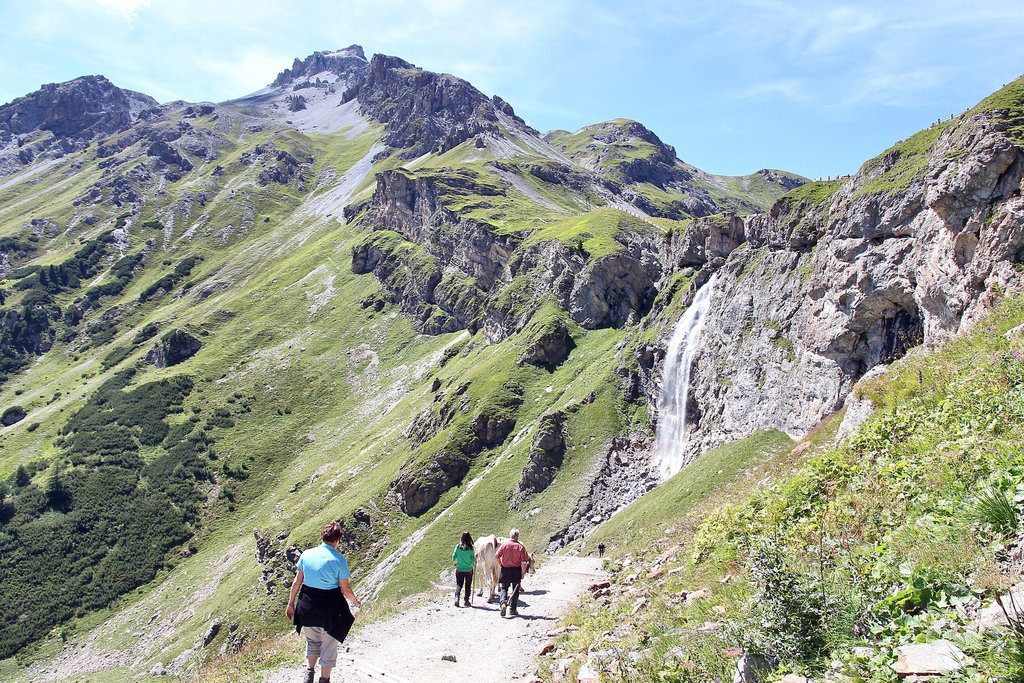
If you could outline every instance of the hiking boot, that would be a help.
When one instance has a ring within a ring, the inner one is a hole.
[[[459,607],[461,606],[459,601],[459,597],[457,596],[456,595],[454,606],[458,608]]]
[[[501,602],[500,605],[500,616],[505,618],[506,614],[507,605],[505,602]]]
[[[314,669],[306,668],[304,678],[304,683],[313,683],[315,675]]]
[[[511,608],[510,613],[511,616],[519,616],[519,614],[516,608],[512,607],[514,608]]]
[[[464,606],[466,607],[470,607],[471,605],[471,601],[469,596],[467,595],[464,599]]]

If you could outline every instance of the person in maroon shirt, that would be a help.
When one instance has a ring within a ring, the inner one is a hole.
[[[518,541],[519,529],[512,529],[510,533],[510,539],[501,545],[494,555],[501,565],[499,580],[500,588],[499,596],[501,617],[505,617],[507,608],[510,602],[510,613],[514,616],[518,616],[517,606],[523,572],[530,562],[531,558],[524,545]],[[508,595],[509,586],[513,586],[511,596]]]

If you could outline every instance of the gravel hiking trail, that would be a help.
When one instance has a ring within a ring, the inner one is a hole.
[[[551,558],[523,580],[518,617],[500,617],[497,603],[487,603],[487,591],[481,596],[472,595],[472,607],[454,607],[454,587],[441,595],[381,621],[368,625],[349,637],[342,646],[331,682],[444,683],[497,683],[505,681],[529,681],[535,679],[536,657],[560,619],[590,585],[607,578],[599,558],[557,556]],[[305,640],[295,636],[296,666],[274,671],[263,678],[263,683],[300,683],[304,667],[300,664]]]

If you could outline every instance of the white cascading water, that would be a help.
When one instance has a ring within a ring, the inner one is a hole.
[[[678,472],[683,466],[684,449],[687,438],[686,421],[686,409],[690,385],[691,366],[698,346],[699,339],[710,304],[713,279],[709,280],[695,293],[693,301],[678,322],[669,341],[663,373],[662,385],[658,401],[658,421],[656,433],[659,472],[662,480],[666,480]]]

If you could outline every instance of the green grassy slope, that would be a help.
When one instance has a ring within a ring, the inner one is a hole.
[[[585,127],[573,132],[559,130],[548,133],[545,139],[577,163],[627,185],[658,207],[671,214],[686,213],[693,209],[681,209],[688,195],[698,195],[715,204],[718,210],[731,211],[741,215],[767,210],[790,186],[804,182],[803,178],[786,172],[754,173],[744,176],[720,176],[708,173],[679,162],[671,149],[663,145],[654,134],[637,122],[626,119],[614,120]]]
[[[279,546],[312,544],[325,521],[341,518],[351,526],[357,510],[369,511],[369,527],[354,527],[350,549],[358,591],[377,560],[406,551],[405,541],[425,528],[425,536],[377,585],[382,608],[404,595],[426,589],[446,569],[449,538],[468,527],[478,536],[517,525],[535,548],[563,530],[599,455],[632,418],[618,391],[621,331],[572,329],[575,350],[558,368],[518,364],[533,327],[495,346],[461,332],[433,337],[416,334],[411,321],[389,306],[380,311],[362,304],[380,294],[374,276],[351,273],[351,249],[364,238],[365,224],[344,224],[316,207],[327,192],[314,181],[328,170],[339,176],[371,149],[377,132],[351,139],[270,128],[240,138],[214,165],[201,164],[152,196],[134,216],[102,200],[93,205],[75,204],[103,174],[89,149],[78,169],[63,164],[4,190],[7,203],[0,205],[0,234],[26,243],[15,267],[62,265],[87,245],[99,244],[103,252],[86,278],[47,292],[57,313],[70,310],[100,283],[122,283],[98,296],[78,320],[51,317],[52,348],[31,352],[0,388],[0,407],[22,406],[27,417],[0,431],[0,495],[26,522],[29,498],[46,494],[55,474],[67,486],[70,501],[40,502],[38,530],[60,534],[86,500],[103,503],[104,496],[78,485],[110,465],[102,454],[83,460],[68,425],[84,409],[103,415],[113,432],[137,445],[138,460],[122,464],[138,495],[154,490],[154,463],[171,463],[166,470],[189,509],[186,538],[164,535],[168,552],[146,573],[87,604],[68,600],[69,613],[52,613],[27,636],[39,639],[0,665],[5,679],[26,676],[19,664],[59,657],[73,641],[83,662],[102,662],[91,680],[115,680],[187,651],[215,619],[229,625],[200,656],[287,628],[279,614],[286,587],[270,563],[256,562],[254,528]],[[435,403],[434,380],[443,394],[469,383],[460,400],[467,417],[486,409],[509,381],[521,386],[522,403],[514,409],[515,429],[503,443],[478,454],[464,479],[420,517],[407,517],[395,508],[390,482],[452,438],[468,418],[461,416],[420,447],[410,441],[408,427]],[[620,223],[632,217],[604,210],[556,225],[563,211],[541,212],[533,201],[509,187],[501,204],[481,208],[474,197],[453,192],[446,199],[457,213],[525,234],[543,227],[530,241],[582,238],[596,260],[613,248]],[[565,465],[550,487],[516,510],[506,496],[521,476],[538,418],[554,410],[568,410]],[[164,417],[147,427],[102,407],[135,397],[154,382],[186,378],[190,387]],[[259,146],[285,151],[297,159],[315,159],[286,183],[256,183],[259,170],[275,164],[272,153],[254,166],[242,162]],[[175,329],[201,342],[200,350],[179,364],[160,369],[146,360],[147,353]],[[27,295],[44,285],[18,289],[38,272],[14,270],[2,282],[6,308],[21,310]],[[580,208],[575,198],[523,173],[536,192],[567,208]],[[33,235],[21,207],[51,220],[58,229]],[[134,371],[121,390],[104,384],[127,369]],[[478,163],[467,167],[484,182],[498,181]],[[176,467],[179,442],[196,445]],[[152,428],[171,435],[163,441],[146,436]],[[117,173],[133,168],[128,149]],[[140,630],[153,635],[139,643],[132,635]]]

